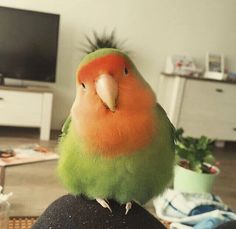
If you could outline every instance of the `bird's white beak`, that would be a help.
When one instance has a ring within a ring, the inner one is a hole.
[[[95,88],[96,86],[96,91],[98,95],[105,105],[113,112],[115,112],[116,106],[116,102],[118,95],[118,87],[117,83],[113,77],[111,75],[107,74],[101,74],[96,82]]]

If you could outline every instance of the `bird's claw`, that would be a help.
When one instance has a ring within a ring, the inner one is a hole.
[[[109,205],[104,199],[98,198],[95,200],[104,208],[108,208],[111,213],[112,211]]]
[[[132,203],[131,202],[127,202],[125,208],[126,210],[125,215],[127,215],[129,211],[132,207]]]

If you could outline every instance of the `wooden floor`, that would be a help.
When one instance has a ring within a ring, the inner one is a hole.
[[[214,193],[220,196],[226,204],[228,204],[232,209],[232,210],[236,211],[236,142],[232,143],[228,142],[224,148],[216,148],[215,151],[215,155],[217,159],[220,163],[220,168],[221,172],[216,180],[214,187]]]
[[[56,162],[51,162],[47,163],[43,163],[36,165],[32,165],[21,167],[15,167],[9,168],[6,180],[6,191],[13,191],[14,195],[12,199],[12,210],[11,215],[38,215],[54,200],[65,193],[67,192],[58,181],[55,171],[56,166]],[[214,188],[214,193],[220,196],[225,203],[229,205],[232,209],[236,211],[236,180],[235,176],[236,166],[236,143],[226,143],[225,148],[216,148],[215,153],[216,157],[220,163],[221,172],[216,181]],[[59,132],[53,132],[51,141],[42,141],[38,140],[39,130],[11,128],[4,128],[0,127],[0,147],[14,146],[23,144],[36,143],[46,146],[53,150],[56,149]]]

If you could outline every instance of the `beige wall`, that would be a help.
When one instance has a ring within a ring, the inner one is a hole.
[[[236,0],[124,0],[0,0],[0,5],[46,12],[57,13],[61,15],[59,49],[57,75],[57,83],[52,85],[55,94],[54,101],[52,127],[59,129],[68,113],[74,97],[75,91],[74,76],[75,70],[83,54],[79,50],[81,42],[84,42],[84,34],[91,34],[91,30],[102,31],[105,27],[108,32],[115,28],[117,31],[117,36],[121,39],[127,39],[126,45],[127,49],[132,51],[132,57],[141,72],[156,92],[158,81],[158,76],[164,65],[166,56],[172,54],[188,54],[194,57],[197,62],[200,66],[204,66],[204,59],[206,51],[224,53],[227,58],[227,66],[232,70],[236,71]]]

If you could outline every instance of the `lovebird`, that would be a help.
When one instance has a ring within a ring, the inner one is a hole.
[[[172,180],[174,161],[174,129],[165,112],[156,99],[155,93],[139,72],[127,54],[116,48],[99,48],[85,56],[80,63],[76,75],[76,95],[68,118],[63,127],[59,145],[60,158],[58,165],[59,177],[70,193],[77,195],[82,194],[91,199],[96,199],[98,203],[112,211],[107,199],[113,199],[121,204],[125,204],[125,215],[131,209],[133,201],[143,204],[152,198],[162,193]]]

